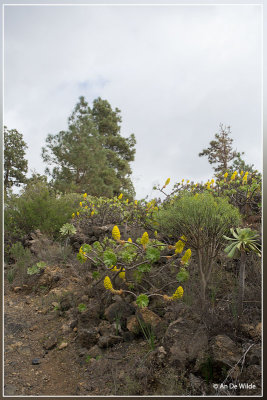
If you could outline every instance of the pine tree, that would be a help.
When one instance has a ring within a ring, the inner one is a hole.
[[[129,176],[131,172],[129,165],[129,161],[133,161],[135,150],[133,149],[135,142],[133,134],[129,139],[120,136],[120,128],[119,124],[121,120],[118,109],[113,110],[108,102],[99,98],[94,101],[93,109],[91,109],[83,97],[81,97],[68,121],[68,131],[61,131],[56,135],[48,135],[46,140],[47,146],[42,149],[43,160],[47,163],[52,166],[52,169],[47,168],[46,172],[51,175],[54,187],[61,192],[86,192],[92,195],[110,197],[122,191],[131,193],[133,189]]]
[[[199,157],[207,156],[210,164],[217,164],[217,167],[213,167],[215,172],[224,173],[228,170],[229,166],[229,162],[236,158],[238,154],[236,151],[233,151],[232,146],[233,139],[229,137],[231,133],[230,126],[227,127],[220,123],[220,132],[215,134],[215,140],[212,140],[209,144],[211,145],[207,149],[203,149],[201,153],[199,153]]]
[[[28,162],[25,158],[25,152],[28,146],[23,139],[23,135],[15,129],[8,130],[6,126],[4,126],[4,185],[5,191],[13,186],[20,186],[21,184],[26,182],[26,174],[28,170]]]

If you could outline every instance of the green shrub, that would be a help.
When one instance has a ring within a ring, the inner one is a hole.
[[[49,190],[48,185],[44,182],[38,182],[33,185],[28,185],[24,191],[20,196],[12,195],[7,199],[4,212],[5,216],[5,237],[6,242],[20,238],[36,229],[40,229],[41,232],[51,236],[57,236],[62,225],[69,221],[74,208],[80,199],[80,195],[72,194],[57,196]]]
[[[11,257],[15,260],[15,264],[13,268],[13,273],[10,273],[8,279],[10,283],[12,283],[14,279],[18,272],[22,280],[23,277],[26,273],[27,269],[31,264],[33,261],[31,253],[29,249],[24,249],[24,248],[20,242],[16,242],[11,246],[10,253]]]
[[[187,245],[195,251],[200,274],[203,305],[205,302],[206,287],[209,280],[214,260],[220,250],[223,243],[223,235],[229,232],[230,228],[238,225],[241,221],[241,217],[238,209],[228,203],[227,199],[218,197],[217,199],[212,195],[208,193],[196,194],[198,195],[186,194],[181,197],[170,199],[160,210],[157,218],[160,228],[163,233],[176,239],[181,235],[185,235]]]

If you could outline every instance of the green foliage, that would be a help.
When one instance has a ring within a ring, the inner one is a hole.
[[[38,262],[35,266],[34,264],[33,266],[28,268],[27,270],[27,274],[30,275],[38,274],[40,271],[46,267],[46,263],[42,261]]]
[[[5,237],[7,242],[23,236],[37,229],[46,234],[55,236],[59,234],[60,229],[70,218],[74,208],[80,198],[75,194],[71,194],[62,196],[56,196],[54,193],[50,192],[49,186],[43,182],[39,182],[35,184],[28,184],[20,196],[13,195],[5,202]]]
[[[142,273],[145,273],[150,271],[151,269],[151,265],[150,265],[146,263],[143,264],[138,266],[137,269],[139,271]]]
[[[23,140],[23,135],[21,134],[15,129],[8,130],[6,126],[4,126],[4,185],[5,191],[13,186],[20,186],[21,184],[26,182],[26,174],[28,170],[28,163],[25,159],[25,150],[27,149],[27,145]]]
[[[147,295],[143,294],[140,294],[136,299],[136,301],[137,305],[141,308],[147,307],[149,303],[149,299]]]
[[[252,251],[261,256],[261,252],[258,246],[258,242],[259,234],[255,231],[254,231],[249,228],[242,228],[244,229],[237,228],[236,231],[231,228],[230,231],[232,233],[233,237],[224,236],[225,239],[232,242],[229,246],[226,247],[224,251],[227,253],[228,257],[233,258],[237,256],[242,251],[248,252]]]
[[[87,309],[85,304],[81,303],[78,305],[78,309],[80,313],[81,311],[81,313],[86,311],[86,309]]]
[[[163,232],[177,238],[182,234],[186,236],[188,245],[194,249],[205,249],[212,243],[218,244],[222,242],[223,235],[229,231],[230,227],[239,224],[241,220],[240,215],[237,209],[228,203],[227,199],[221,198],[214,198],[210,193],[202,193],[197,196],[186,194],[178,198],[174,199],[173,204],[169,203],[158,212],[158,221]]]
[[[100,274],[99,271],[93,271],[92,274],[93,279],[95,279],[95,280],[100,278]]]
[[[12,284],[14,280],[16,273],[15,268],[9,268],[8,272],[7,273],[7,278],[9,283]]]
[[[158,261],[160,257],[160,253],[161,254],[159,249],[155,247],[148,247],[146,251],[146,258],[152,263],[154,263]]]
[[[137,316],[137,318],[138,322],[146,340],[148,343],[151,351],[153,351],[155,348],[155,340],[156,338],[153,331],[151,326],[143,321]]]
[[[103,254],[103,261],[105,265],[109,267],[114,266],[117,262],[117,257],[115,253],[111,250],[106,250]]]
[[[131,169],[129,163],[134,160],[135,148],[135,138],[133,134],[128,138],[120,136],[120,123],[121,121],[120,112],[117,108],[113,111],[108,101],[99,98],[94,100],[92,110],[88,105],[83,96],[81,97],[68,121],[68,129],[55,135],[49,134],[46,140],[46,146],[42,150],[42,155],[43,159],[47,164],[52,166],[52,169],[47,168],[47,172],[52,176],[54,187],[63,192],[69,192],[74,191],[82,193],[84,191],[92,195],[100,196],[103,195],[110,197],[123,191],[127,193],[132,197],[135,193],[130,179]]]
[[[75,234],[76,233],[76,229],[73,224],[67,223],[63,225],[60,229],[60,234],[63,236],[70,236]]]
[[[189,278],[189,273],[185,268],[181,268],[177,275],[176,276],[177,281],[181,283],[187,281]]]

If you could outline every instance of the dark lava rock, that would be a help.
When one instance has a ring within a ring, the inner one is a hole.
[[[32,359],[32,365],[39,365],[40,363],[40,359],[38,358],[34,358],[36,359]]]
[[[104,314],[107,319],[111,322],[114,322],[117,318],[121,324],[125,324],[128,317],[135,313],[135,309],[132,305],[127,303],[122,300],[123,301],[119,301],[112,304],[105,310]]]
[[[123,339],[121,336],[109,335],[111,336],[101,336],[98,341],[98,346],[101,348],[105,348],[110,347],[124,340]]]
[[[89,349],[94,345],[97,343],[99,336],[96,329],[92,328],[93,329],[80,329],[78,335],[78,341],[82,347]]]

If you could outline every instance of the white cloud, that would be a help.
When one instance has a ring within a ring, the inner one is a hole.
[[[246,152],[246,160],[261,169],[261,107],[260,8],[256,6],[125,7],[5,7],[5,125],[20,130],[29,146],[28,157],[30,167],[42,172],[45,168],[39,153],[48,133],[55,133],[67,127],[67,119],[80,95],[85,95],[90,104],[94,98],[100,96],[122,111],[122,134],[127,136],[134,131],[137,139],[136,159],[133,165],[133,176],[138,198],[150,193],[154,182],[163,182],[169,175],[173,182],[183,177],[195,180],[204,180],[212,175],[212,169],[206,160],[197,155],[212,139],[221,122],[232,127],[232,136],[237,150]]]

